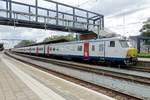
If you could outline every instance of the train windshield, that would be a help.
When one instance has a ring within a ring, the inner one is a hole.
[[[128,48],[129,46],[126,40],[119,40],[120,43],[123,48]]]

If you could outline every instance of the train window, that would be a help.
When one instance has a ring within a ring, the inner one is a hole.
[[[95,51],[95,45],[92,45],[92,51]]]
[[[103,44],[99,44],[99,51],[103,51],[104,49],[104,45]]]
[[[115,47],[115,41],[110,41],[110,47]]]
[[[53,51],[55,51],[55,48],[53,48]]]
[[[43,49],[44,48],[39,48],[39,51],[42,51]]]
[[[52,51],[52,48],[50,46],[49,51]]]
[[[126,48],[130,47],[129,46],[127,42],[128,41],[122,40],[119,41],[121,45],[121,47]]]
[[[82,51],[82,46],[78,46],[78,51]]]

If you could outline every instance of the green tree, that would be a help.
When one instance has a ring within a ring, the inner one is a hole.
[[[56,35],[49,37],[46,38],[42,41],[45,42],[46,42],[54,40],[67,39],[65,40],[71,41],[75,40],[75,38],[73,34],[70,34],[66,35],[59,35],[61,36]]]
[[[20,47],[30,45],[36,43],[35,41],[31,40],[22,40],[22,41],[18,43],[15,47]]]
[[[141,35],[141,36],[148,37],[150,37],[150,18],[147,18],[149,19],[145,22],[144,23],[144,24],[141,30],[140,29]],[[148,45],[150,45],[150,40],[145,40],[145,44]]]

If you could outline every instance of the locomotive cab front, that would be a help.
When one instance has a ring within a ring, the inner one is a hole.
[[[109,45],[106,45],[105,52],[105,59],[109,62],[114,63],[114,62],[118,64],[122,64],[129,65],[136,64],[137,60],[137,50],[135,48],[131,48],[129,45],[127,40],[123,38],[117,37],[119,38],[108,39],[110,40],[106,43]]]
[[[122,48],[124,48],[126,52],[126,56],[124,57],[126,57],[125,61],[124,61],[126,65],[135,64],[137,63],[137,50],[134,48],[129,46],[129,43],[128,45],[127,40],[119,40],[120,43]]]
[[[137,62],[137,50],[134,48],[128,48],[127,55],[126,56],[127,58],[126,63],[132,64],[136,64]]]

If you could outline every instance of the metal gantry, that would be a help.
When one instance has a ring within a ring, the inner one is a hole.
[[[84,33],[93,32],[99,34],[100,30],[103,30],[104,26],[104,16],[100,14],[93,12],[89,11],[79,8],[64,4],[60,3],[50,0],[44,0],[48,3],[55,5],[54,9],[50,8],[42,7],[38,5],[42,5],[37,1],[39,0],[35,0],[35,4],[33,4],[33,5],[15,1],[11,0],[0,0],[0,24],[3,25],[8,25],[22,27],[26,27],[44,29],[51,30],[68,31],[80,33]],[[69,11],[63,11],[62,7],[66,7],[70,9]],[[41,11],[45,13],[43,15],[41,12]],[[15,7],[18,7],[18,9],[15,9]]]
[[[150,37],[138,36],[137,37],[137,45],[138,53],[142,52],[141,51],[141,40],[144,41],[145,40],[149,40],[150,42]]]

